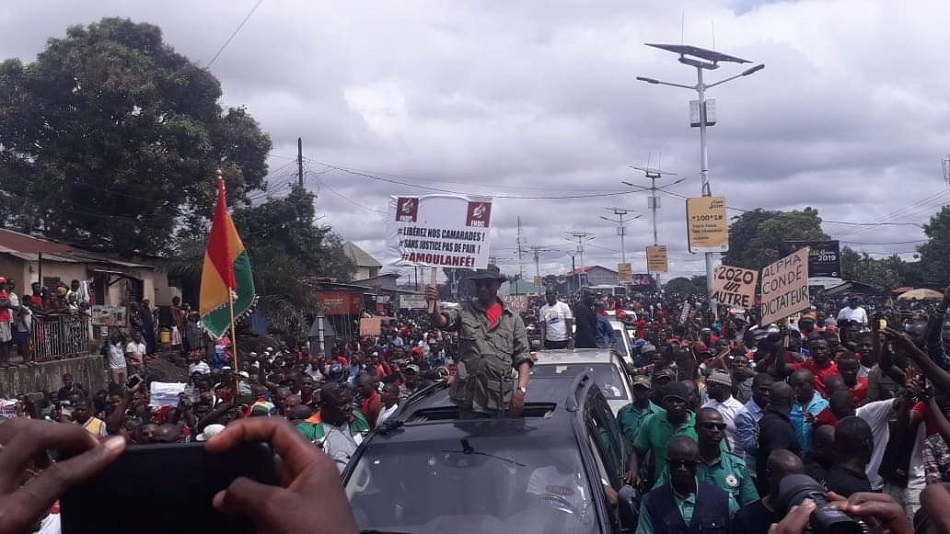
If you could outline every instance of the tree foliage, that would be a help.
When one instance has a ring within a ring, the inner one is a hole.
[[[694,276],[690,278],[682,277],[672,278],[664,284],[664,291],[670,294],[690,295],[697,294],[706,294],[706,280],[705,276]]]
[[[921,273],[926,282],[944,287],[950,284],[950,206],[943,206],[924,226],[924,232],[928,239],[927,243],[918,247]]]
[[[243,108],[223,110],[219,103],[222,92],[217,79],[166,44],[158,26],[109,17],[91,25],[70,27],[64,38],[50,38],[44,51],[29,65],[13,59],[0,63],[0,225],[30,232],[38,229],[50,237],[82,242],[85,247],[122,253],[167,253],[178,230],[185,228],[195,233],[211,212],[215,193],[214,177],[218,168],[224,172],[232,202],[244,202],[248,191],[265,188],[266,158],[272,142]]]
[[[828,239],[827,235],[822,231],[820,218],[817,209],[807,207],[803,210],[781,211],[769,211],[758,209],[746,212],[732,221],[729,231],[729,240],[730,250],[722,256],[723,264],[757,270],[779,259],[778,251],[780,242],[790,240],[815,240]]]
[[[840,255],[841,259],[842,277],[847,280],[853,280],[866,283],[888,292],[898,287],[912,282],[906,281],[912,276],[913,267],[906,263],[896,254],[888,257],[879,259],[870,257],[867,253],[859,253],[848,247],[843,247]]]

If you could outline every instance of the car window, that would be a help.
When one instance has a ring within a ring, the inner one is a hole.
[[[591,429],[592,434],[603,457],[611,483],[617,490],[620,486],[620,479],[625,468],[626,451],[621,436],[618,425],[604,397],[592,389],[589,393],[585,410],[588,425]]]
[[[531,370],[531,377],[577,376],[583,373],[588,373],[608,400],[631,400],[624,385],[624,378],[617,366],[612,363],[606,363],[540,364],[533,366]]]
[[[370,443],[358,458],[345,482],[345,489],[360,530],[373,530],[420,533],[467,532],[522,532],[586,533],[598,531],[596,512],[591,500],[591,485],[599,480],[589,480],[577,442],[568,430],[560,439],[551,435],[533,436],[522,433],[488,437],[469,436],[463,439],[428,439],[419,441],[387,443],[381,442]]]

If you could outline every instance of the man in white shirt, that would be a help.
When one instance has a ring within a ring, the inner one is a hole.
[[[383,408],[380,412],[374,425],[377,427],[386,420],[397,412],[399,408],[398,400],[399,396],[399,386],[393,383],[388,383],[383,386],[381,397]]]
[[[732,396],[732,377],[728,372],[718,369],[714,369],[706,380],[706,388],[710,399],[701,407],[714,409],[719,412],[726,426],[725,432],[730,451],[739,456],[744,458],[744,450],[735,423],[735,418],[739,411],[745,406]]]
[[[128,366],[132,368],[133,372],[139,373],[144,377],[145,369],[145,358],[147,351],[147,346],[143,341],[141,332],[136,330],[132,334],[132,340],[126,346],[125,350]]]
[[[554,289],[548,288],[545,293],[546,304],[539,310],[539,322],[544,349],[558,349],[569,348],[573,339],[573,316],[570,308],[566,303],[558,301]]]
[[[848,305],[840,310],[837,317],[837,321],[849,320],[862,325],[868,325],[868,318],[866,310],[862,307],[859,306],[858,297],[855,296],[851,296],[848,301]]]
[[[111,336],[107,348],[107,357],[113,384],[120,385],[124,385],[128,378],[126,357],[121,337],[115,331]]]

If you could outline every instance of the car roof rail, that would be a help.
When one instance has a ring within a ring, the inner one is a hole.
[[[569,395],[565,403],[565,410],[572,412],[576,412],[579,408],[580,403],[579,398],[579,393],[590,383],[591,379],[587,373],[583,373],[574,378]]]

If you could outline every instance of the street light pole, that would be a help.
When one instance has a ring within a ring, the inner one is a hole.
[[[621,244],[621,253],[622,259],[621,263],[626,263],[625,248],[625,234],[626,227],[625,223],[631,220],[635,220],[641,217],[639,214],[629,219],[623,218],[631,211],[621,208],[604,208],[612,211],[620,219],[614,219],[603,216],[599,216],[603,220],[617,224],[617,231],[620,236]]]
[[[739,74],[707,85],[704,81],[704,70],[713,70],[719,68],[719,62],[728,62],[742,64],[751,62],[744,59],[697,47],[684,45],[648,44],[646,45],[679,54],[679,62],[697,68],[697,84],[693,86],[660,81],[655,79],[637,76],[637,80],[652,84],[664,85],[697,91],[698,100],[700,144],[702,196],[706,197],[711,196],[711,188],[709,178],[707,140],[707,125],[715,124],[715,119],[709,121],[707,110],[706,90],[741,77],[748,76],[763,69],[766,65],[760,64],[747,69]],[[717,253],[706,251],[705,256],[707,291],[710,296],[713,292],[715,263]]]

